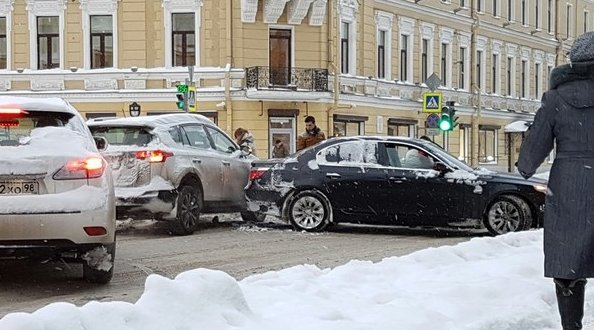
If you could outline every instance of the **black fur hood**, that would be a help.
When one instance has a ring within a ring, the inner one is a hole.
[[[572,64],[567,64],[557,67],[552,71],[550,79],[550,90],[556,90],[559,96],[567,103],[576,108],[588,108],[594,106],[594,97],[591,96],[594,91],[594,61],[589,62],[576,62]]]

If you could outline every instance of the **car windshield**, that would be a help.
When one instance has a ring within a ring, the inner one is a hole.
[[[3,113],[0,116],[0,146],[17,146],[22,145],[23,138],[31,136],[31,131],[36,128],[52,126],[57,127],[61,127],[66,126],[68,122],[73,116],[72,114],[60,112],[36,111],[23,111],[19,113]]]
[[[462,161],[461,161],[452,155],[441,148],[437,146],[432,143],[428,142],[423,144],[425,148],[429,149],[431,152],[437,156],[448,165],[458,169],[467,171],[471,172],[474,170],[469,165]]]
[[[91,126],[90,129],[93,135],[103,137],[107,140],[110,145],[126,145],[145,146],[153,140],[153,136],[149,133],[150,129],[146,127],[138,126],[113,127],[107,126]]]

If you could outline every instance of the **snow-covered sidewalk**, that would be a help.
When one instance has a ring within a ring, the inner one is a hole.
[[[134,304],[119,302],[92,302],[80,307],[65,303],[54,303],[32,313],[12,313],[0,320],[0,329],[21,330],[83,330],[108,329],[112,330],[153,329],[236,329],[265,330],[316,329],[341,330],[358,329],[445,330],[478,329],[499,330],[560,329],[559,320],[552,281],[543,277],[542,230],[509,234],[494,238],[476,238],[464,243],[419,251],[406,256],[387,258],[380,262],[356,261],[331,269],[322,269],[307,265],[251,276],[239,282],[223,272],[204,269],[191,270],[180,274],[173,280],[157,275],[151,275],[147,278],[144,295]],[[586,315],[592,314],[594,295],[587,293]],[[592,324],[591,319],[587,319],[585,324]]]

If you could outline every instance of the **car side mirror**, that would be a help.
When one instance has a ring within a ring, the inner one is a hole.
[[[444,163],[440,162],[435,162],[433,166],[433,170],[437,171],[443,174],[450,171],[450,170]]]
[[[97,146],[98,151],[103,151],[107,149],[108,145],[108,141],[103,137],[98,136],[94,136],[93,138],[95,142],[96,148]]]

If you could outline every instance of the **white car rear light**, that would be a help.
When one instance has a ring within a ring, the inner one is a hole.
[[[106,165],[105,161],[101,158],[97,157],[90,157],[90,158],[79,160],[71,160],[67,162],[67,164],[54,174],[53,179],[58,180],[83,179],[87,179],[98,178],[102,176],[105,170]]]
[[[5,115],[15,115],[28,114],[28,112],[22,109],[16,108],[0,108],[0,114]]]
[[[142,160],[146,160],[149,162],[154,163],[158,163],[165,162],[166,159],[173,156],[173,153],[161,150],[144,150],[140,151],[137,151],[134,156],[138,159]]]

